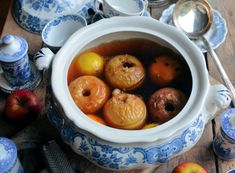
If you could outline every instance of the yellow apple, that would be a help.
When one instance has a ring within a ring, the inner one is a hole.
[[[99,76],[103,73],[104,65],[104,58],[98,54],[94,52],[85,52],[77,57],[76,62],[76,67],[78,71],[79,75],[88,75]]]

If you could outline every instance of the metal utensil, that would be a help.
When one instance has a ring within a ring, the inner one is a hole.
[[[232,101],[234,107],[235,105],[235,89],[232,83],[226,73],[218,57],[208,41],[204,36],[204,35],[210,28],[213,20],[213,16],[212,9],[209,3],[205,0],[179,0],[176,4],[173,13],[173,24],[182,31],[191,39],[201,39],[205,45],[205,46],[212,58],[220,74],[222,79],[227,87],[230,89],[232,96]]]
[[[49,171],[52,173],[75,173],[75,172],[72,167],[70,163],[65,154],[59,146],[55,141],[50,141],[47,145],[43,145],[43,148],[42,148],[45,159],[48,166]]]

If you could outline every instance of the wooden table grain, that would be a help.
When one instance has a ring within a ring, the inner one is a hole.
[[[196,162],[202,165],[210,173],[223,173],[235,167],[235,161],[224,161],[218,158],[213,152],[211,145],[216,133],[218,132],[220,124],[219,122],[221,111],[217,113],[217,117],[206,125],[203,135],[197,144],[189,151],[172,159],[166,163],[158,167],[154,167],[138,170],[122,171],[128,173],[140,172],[141,173],[171,173],[174,167],[180,163],[186,161]],[[219,11],[227,23],[228,33],[226,38],[222,45],[215,50],[234,85],[235,85],[235,41],[235,4],[233,0],[219,1],[221,0],[209,0],[213,8]],[[39,50],[42,45],[42,41],[40,36],[27,32],[17,25],[12,17],[12,13],[11,9],[13,0],[12,0],[10,5],[4,1],[0,1],[0,33],[1,37],[7,34],[18,34],[25,38],[29,44],[29,54],[33,55]],[[53,139],[58,139],[59,134],[56,134],[56,130],[53,128],[45,117],[47,111],[46,106],[46,86],[49,79],[48,77],[44,77],[40,85],[34,91],[40,98],[44,104],[44,108],[42,112],[42,116],[37,121],[32,123],[33,124],[41,123],[46,128],[38,133],[46,138],[44,138],[43,143]],[[38,172],[44,170],[40,172],[47,172],[46,167],[40,152],[41,148],[39,144],[37,150],[20,151],[19,153],[21,162],[26,169],[26,172]],[[107,171],[96,166],[84,158],[73,153],[68,146],[61,143],[61,146],[71,162],[73,167],[78,167],[79,172],[92,173],[98,173],[115,172],[113,171]],[[3,136],[14,139],[21,130],[25,128],[24,126],[14,125],[7,122],[3,119],[5,101],[7,94],[0,92],[0,136]],[[222,83],[220,76],[209,55],[207,57],[208,67],[209,73],[213,78]],[[150,7],[149,10],[153,18],[159,19],[162,12],[167,6],[163,7]],[[29,163],[27,155],[31,155],[31,162],[35,162],[36,168],[30,170],[27,166]],[[53,131],[52,135],[48,135],[48,131]],[[38,158],[32,159],[33,156]],[[5,10],[7,13],[3,14]]]

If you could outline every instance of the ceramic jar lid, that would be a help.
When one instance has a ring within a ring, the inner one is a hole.
[[[231,108],[233,109],[229,109],[224,112],[221,118],[221,129],[224,134],[230,139],[235,142],[235,108]]]
[[[19,36],[15,35],[5,35],[0,41],[0,61],[7,62],[12,62],[16,61],[20,59],[27,53],[28,49],[28,45],[25,39]]]
[[[7,172],[8,170],[12,168],[12,167],[15,163],[17,158],[17,149],[15,145],[11,140],[4,137],[0,137],[0,172]]]

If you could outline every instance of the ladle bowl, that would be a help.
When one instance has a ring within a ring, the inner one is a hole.
[[[173,12],[173,21],[175,26],[187,34],[188,37],[192,39],[196,39],[206,33],[210,28],[213,20],[212,9],[209,3],[203,0],[196,0],[198,1],[193,0],[187,1],[189,0],[180,0],[175,6],[175,8]]]
[[[206,32],[210,29],[213,19],[212,7],[211,6],[206,0],[179,0],[176,4],[174,9],[173,12],[173,24],[182,31],[191,39],[201,39],[205,45],[205,46],[212,58],[221,76],[221,77],[225,84],[229,89],[232,95],[232,99],[233,107],[235,104],[235,89],[232,83],[226,73],[218,57],[208,41],[204,36]]]

